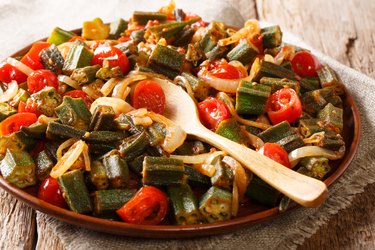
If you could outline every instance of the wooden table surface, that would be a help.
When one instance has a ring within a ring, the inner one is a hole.
[[[375,79],[375,0],[303,0],[299,1],[295,0],[230,0],[238,7],[243,15],[248,18],[256,18],[280,24],[285,29],[299,36],[309,44],[339,61]],[[364,192],[356,197],[351,206],[335,215],[310,238],[306,240],[299,249],[375,249],[375,184],[367,187]],[[0,188],[0,240],[0,249],[64,249],[58,237],[48,228],[43,220],[37,220],[35,211],[12,197]]]

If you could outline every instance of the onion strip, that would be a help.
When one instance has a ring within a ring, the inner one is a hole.
[[[18,69],[20,71],[28,76],[33,72],[34,72],[34,70],[30,68],[30,67],[19,61],[13,58],[9,57],[10,58],[7,58],[6,62],[11,65]]]
[[[18,83],[16,81],[12,80],[11,82],[7,84],[7,90],[0,95],[0,102],[5,102],[9,101],[16,96],[19,88],[18,87]]]
[[[106,82],[105,83],[100,90],[100,92],[104,95],[102,96],[107,96],[111,93],[114,88],[120,81],[118,78],[112,78],[110,79]]]
[[[50,175],[50,176],[56,179],[62,175],[77,161],[79,157],[82,153],[85,145],[87,144],[81,140],[79,140],[72,145],[67,152],[66,152],[52,169]]]
[[[130,90],[128,87],[129,85],[138,81],[144,80],[147,79],[147,76],[138,74],[134,74],[136,75],[129,76],[120,81],[116,86],[114,86],[112,94],[112,97],[116,97],[125,100],[127,96],[130,92]]]
[[[265,130],[270,127],[270,125],[253,121],[245,119],[239,116],[235,110],[235,109],[232,102],[227,94],[223,92],[219,92],[217,95],[217,98],[224,102],[227,106],[232,116],[239,122],[245,125],[250,126],[251,126]]]
[[[81,89],[80,85],[76,81],[72,79],[68,76],[64,75],[58,75],[58,79],[59,81],[64,83],[75,89]]]
[[[222,161],[226,164],[233,170],[234,174],[234,184],[237,185],[238,189],[239,199],[241,201],[243,201],[247,187],[249,183],[250,179],[247,173],[241,164],[233,158],[229,156],[224,156],[223,160]]]
[[[58,161],[60,161],[62,157],[62,154],[63,150],[69,147],[75,143],[76,143],[78,139],[76,138],[71,138],[67,140],[61,144],[58,148],[56,152],[57,160]]]
[[[292,168],[298,164],[299,160],[306,157],[319,156],[325,157],[329,159],[330,160],[337,160],[343,157],[343,156],[345,152],[345,146],[341,147],[338,151],[334,151],[322,148],[318,146],[303,146],[305,147],[298,148],[294,150],[289,153],[289,160],[291,164]]]
[[[125,101],[121,99],[114,97],[99,97],[93,102],[90,108],[90,112],[93,114],[97,106],[103,105],[104,106],[111,106],[113,109],[116,115],[118,115],[122,113],[127,113],[135,108],[132,107],[132,106]]]
[[[87,171],[91,171],[91,164],[89,155],[88,150],[88,145],[85,143],[82,154],[83,154],[84,162],[85,166],[85,170]]]

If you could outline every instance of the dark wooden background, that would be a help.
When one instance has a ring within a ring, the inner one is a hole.
[[[247,18],[256,18],[280,24],[285,29],[299,36],[309,44],[339,61],[375,79],[375,0],[369,0],[286,0],[228,0],[240,9],[241,13]],[[335,215],[310,238],[306,240],[300,249],[375,249],[375,184],[367,187],[364,192],[356,197],[351,206]],[[35,211],[12,197],[4,191],[0,189],[0,249],[33,249],[64,249],[56,234],[46,226],[46,222],[42,219],[37,220]]]

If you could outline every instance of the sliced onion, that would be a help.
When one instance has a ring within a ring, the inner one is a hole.
[[[101,98],[97,98],[92,104],[90,108],[90,112],[93,114],[96,108],[96,107],[101,105],[104,106],[111,106],[113,109],[116,115],[118,115],[122,113],[127,113],[135,108],[132,107],[132,106],[125,101],[121,99],[113,97],[99,97]]]
[[[58,148],[56,152],[57,160],[58,161],[60,161],[62,157],[62,154],[63,150],[69,147],[79,140],[76,138],[71,138],[67,140],[61,144]]]
[[[117,97],[125,100],[127,96],[130,92],[130,88],[128,86],[133,83],[146,79],[147,79],[147,76],[139,74],[135,74],[125,78],[116,85],[113,90],[112,97]]]
[[[301,158],[316,156],[321,156],[329,159],[330,160],[337,160],[343,157],[345,152],[345,146],[341,147],[338,151],[334,151],[326,149],[316,146],[303,146],[305,147],[298,148],[289,153],[289,160],[291,164],[292,167],[296,166]]]
[[[7,84],[7,90],[0,95],[0,102],[7,102],[9,101],[16,96],[19,88],[18,87],[18,83],[16,81],[12,80],[11,82]]]
[[[264,58],[264,62],[265,61],[275,64],[276,63],[274,57],[273,56],[269,54],[265,54]]]
[[[120,81],[118,78],[112,78],[110,79],[104,84],[100,90],[100,92],[104,95],[102,96],[107,96],[111,93],[113,89]]]
[[[51,122],[53,122],[59,119],[55,117],[49,117],[45,115],[44,116],[43,114],[38,117],[38,122],[44,124],[48,125]]]
[[[261,129],[264,130],[270,127],[270,125],[253,121],[245,119],[239,116],[235,110],[234,106],[230,98],[227,94],[223,92],[219,92],[217,95],[217,98],[224,102],[227,106],[232,116],[239,122],[245,125],[250,126],[256,127]]]
[[[216,167],[214,165],[210,164],[197,164],[199,165],[194,165],[194,169],[201,173],[202,174],[207,176],[210,177],[214,176],[214,175],[216,172]]]
[[[148,112],[146,108],[138,108],[140,109],[136,109],[131,111],[127,113],[127,115],[139,117],[143,117],[147,116]]]
[[[231,211],[231,215],[233,216],[237,216],[238,210],[239,208],[239,204],[240,198],[238,184],[234,183],[233,185],[232,192],[232,198]],[[236,180],[236,177],[235,178]]]
[[[321,132],[315,133],[310,136],[311,137],[305,138],[304,137],[303,142],[306,144],[313,144],[318,143],[324,138],[325,134],[325,132],[323,131]]]
[[[193,90],[190,84],[186,78],[182,76],[176,76],[174,80],[174,84],[185,87],[186,91],[188,94],[196,104],[198,103],[196,99],[195,98]]]
[[[76,81],[72,79],[68,76],[64,75],[58,75],[58,79],[59,81],[64,83],[75,89],[81,89],[80,85]]]
[[[151,118],[147,116],[143,117],[132,117],[132,122],[133,120],[134,125],[140,125],[146,127],[151,126],[153,122]]]
[[[206,153],[195,155],[170,155],[170,158],[178,159],[183,161],[186,164],[206,164],[204,163],[210,164],[213,159],[214,158],[219,155],[223,155],[226,154],[222,151],[216,151],[214,152]]]
[[[85,143],[82,154],[83,154],[84,162],[85,166],[85,170],[87,171],[91,171],[91,163],[88,151],[88,145]]]
[[[172,121],[161,115],[153,112],[149,112],[148,115],[153,121],[161,123],[165,125],[166,133],[166,135],[161,146],[163,149],[169,153],[171,153],[184,143],[186,136],[186,135],[185,131],[178,125]]]
[[[9,57],[10,58],[7,58],[6,62],[11,65],[18,69],[18,70],[22,72],[28,76],[34,71],[34,70],[30,68],[30,67],[19,61],[13,58]]]
[[[224,156],[223,160],[222,161],[226,164],[233,170],[234,174],[234,183],[236,184],[238,188],[239,199],[241,202],[244,198],[247,187],[249,183],[250,179],[247,173],[241,164],[233,158],[229,156]]]
[[[50,175],[52,177],[56,179],[66,172],[78,159],[82,153],[84,148],[85,143],[81,140],[79,140],[71,146],[67,152],[62,157],[52,169]]]
[[[255,35],[260,34],[260,26],[258,21],[254,19],[249,19],[251,20],[247,20],[243,28],[242,28],[235,33],[231,36],[230,37],[219,40],[218,45],[221,46],[227,46],[227,45],[235,43],[242,39],[248,39],[248,40]]]
[[[245,129],[242,130],[243,134],[244,134],[248,137],[250,144],[251,145],[257,150],[263,147],[264,145],[264,143],[262,139],[257,136],[256,136],[249,132]]]

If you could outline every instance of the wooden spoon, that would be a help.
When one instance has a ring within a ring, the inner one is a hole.
[[[226,152],[240,162],[252,172],[270,185],[301,205],[308,207],[317,207],[323,203],[327,197],[328,193],[326,185],[321,181],[306,176],[289,169],[278,163],[246,147],[221,136],[204,127],[200,122],[196,105],[189,95],[182,89],[178,86],[166,80],[157,79],[164,92],[166,97],[166,110],[163,115],[181,126],[184,131],[188,134],[193,135],[199,139],[208,143]]]

